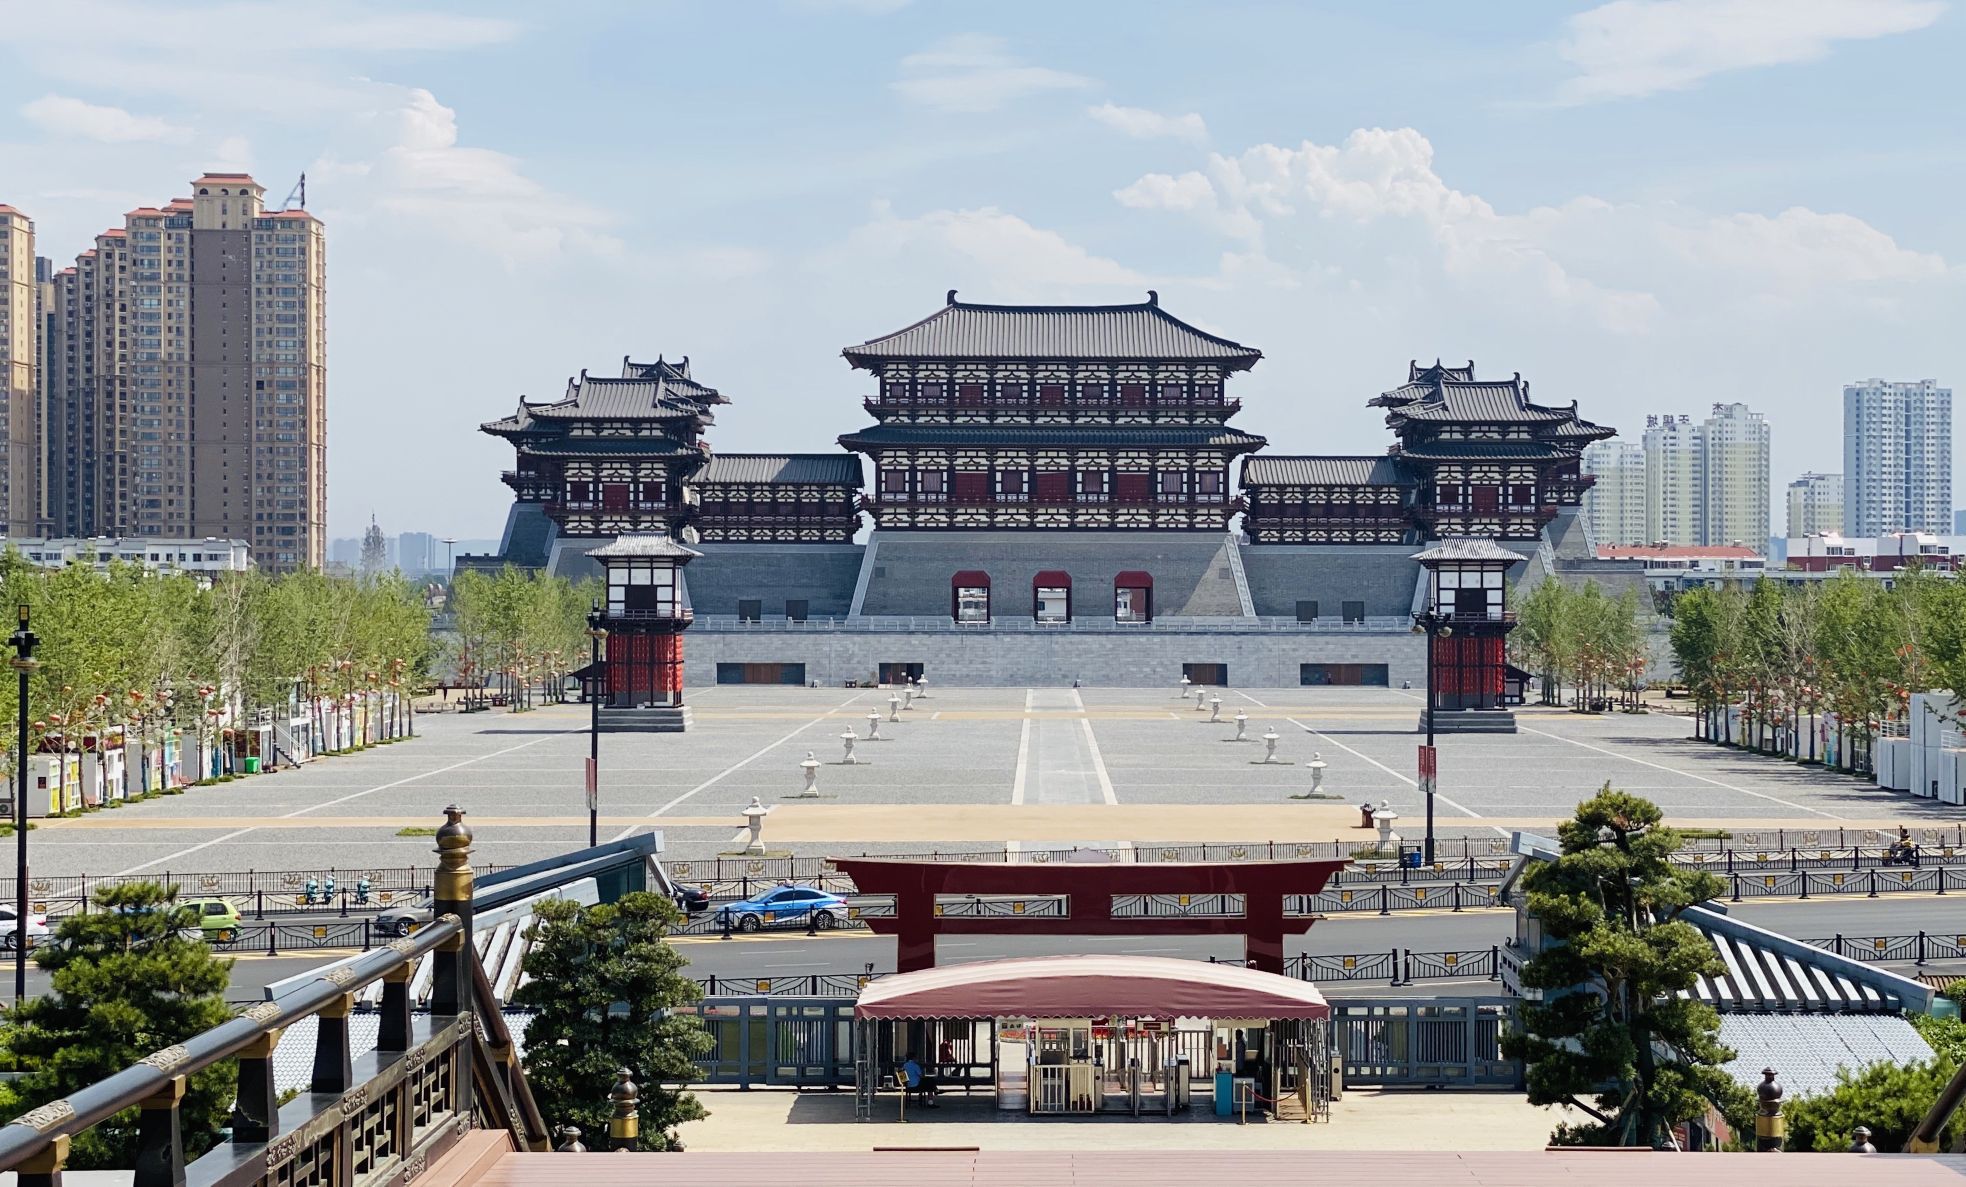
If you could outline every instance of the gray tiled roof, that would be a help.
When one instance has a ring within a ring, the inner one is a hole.
[[[1491,561],[1513,563],[1522,560],[1521,554],[1502,547],[1488,538],[1474,537],[1445,537],[1428,549],[1413,555],[1411,559],[1421,562],[1433,561],[1442,562]]]
[[[766,455],[762,454],[715,454],[693,480],[699,483],[767,483],[843,485],[858,488],[863,482],[861,459],[853,453],[825,454]]]
[[[1217,425],[1149,426],[970,426],[881,424],[838,438],[842,446],[851,449],[913,446],[920,447],[974,447],[1007,446],[1023,448],[1125,447],[1215,447],[1241,450],[1256,449],[1267,443],[1264,437]]]
[[[656,457],[701,457],[701,451],[692,445],[682,444],[668,438],[641,438],[613,436],[521,442],[520,446],[527,455],[558,457],[596,457],[611,456]]]
[[[1217,361],[1239,370],[1253,365],[1262,356],[1259,350],[1200,330],[1161,310],[1153,292],[1146,303],[1103,306],[1022,306],[958,303],[951,289],[947,306],[911,326],[842,351],[854,366],[891,359],[1140,359]]]
[[[1409,361],[1409,382],[1429,381],[1439,378],[1467,380],[1474,380],[1474,363],[1471,359],[1463,366],[1454,366],[1444,365],[1437,357],[1436,364],[1426,365],[1418,363],[1417,359]]]
[[[1722,1014],[1719,1040],[1737,1053],[1725,1069],[1739,1084],[1750,1089],[1761,1082],[1763,1068],[1774,1068],[1788,1099],[1822,1093],[1835,1087],[1839,1067],[1854,1073],[1877,1063],[1907,1064],[1932,1059],[1933,1051],[1909,1020],[1900,1015],[1784,1015]]]
[[[1257,455],[1244,460],[1241,482],[1245,487],[1259,485],[1348,485],[1411,486],[1418,481],[1402,467],[1397,459],[1389,455],[1343,456],[1303,456]]]
[[[589,376],[583,373],[569,382],[565,398],[554,403],[529,406],[524,410],[537,418],[581,418],[666,419],[691,418],[706,415],[698,385],[687,381],[676,382],[664,377],[640,378],[610,378]]]
[[[1418,461],[1452,461],[1493,459],[1504,460],[1554,460],[1574,455],[1574,450],[1569,451],[1546,442],[1520,440],[1436,439],[1401,447],[1400,457]]]
[[[1397,409],[1392,415],[1409,419],[1437,421],[1472,421],[1513,423],[1562,421],[1570,418],[1571,412],[1540,407],[1528,401],[1518,380],[1507,381],[1445,382],[1439,385],[1437,393]]]
[[[621,377],[625,379],[655,379],[664,381],[679,395],[692,398],[704,403],[729,403],[716,389],[695,381],[691,376],[687,355],[679,362],[668,361],[659,356],[655,363],[637,363],[624,356]]]
[[[666,532],[650,532],[617,536],[611,543],[586,551],[588,557],[602,559],[645,558],[699,558],[701,553],[675,543]]]

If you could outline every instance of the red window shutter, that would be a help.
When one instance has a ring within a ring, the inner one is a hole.
[[[609,512],[626,512],[629,499],[629,487],[627,483],[603,483],[602,488],[602,496],[603,510]]]
[[[1069,474],[1062,472],[1040,472],[1037,476],[1037,497],[1040,502],[1064,502],[1069,500]]]
[[[985,503],[989,501],[989,477],[988,473],[968,472],[957,472],[955,476],[955,497],[958,502],[971,503]]]
[[[1144,473],[1121,473],[1116,476],[1116,495],[1120,502],[1142,503],[1150,501],[1149,475]]]
[[[1046,405],[1059,405],[1065,403],[1065,388],[1063,384],[1055,383],[1048,383],[1039,385],[1039,403]]]

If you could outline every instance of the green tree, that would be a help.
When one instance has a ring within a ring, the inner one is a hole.
[[[1504,1052],[1527,1063],[1528,1100],[1539,1105],[1571,1104],[1595,1118],[1595,1123],[1557,1131],[1556,1140],[1574,1144],[1656,1147],[1667,1142],[1672,1125],[1703,1115],[1710,1103],[1737,1122],[1752,1110],[1750,1099],[1721,1069],[1734,1055],[1717,1040],[1719,1017],[1711,1007],[1682,995],[1702,976],[1722,975],[1726,968],[1702,932],[1679,918],[1686,908],[1717,896],[1724,887],[1706,872],[1676,867],[1669,859],[1682,842],[1651,802],[1606,786],[1558,828],[1562,854],[1525,872],[1526,908],[1539,919],[1549,946],[1524,965],[1522,984],[1545,991],[1543,1002],[1524,1004],[1521,1031],[1504,1038]]]
[[[1872,1132],[1871,1141],[1880,1153],[1904,1152],[1910,1135],[1952,1075],[1953,1063],[1942,1058],[1913,1064],[1877,1063],[1857,1073],[1841,1070],[1837,1086],[1829,1091],[1784,1102],[1783,1114],[1787,1125],[1786,1149],[1793,1151],[1840,1152],[1848,1149],[1856,1126],[1867,1126]],[[1940,1136],[1941,1149],[1946,1149],[1966,1131],[1966,1116],[1955,1112]]]
[[[62,919],[54,942],[41,949],[36,961],[52,972],[50,993],[22,1004],[0,1032],[25,1075],[15,1086],[21,1107],[29,1108],[73,1094],[153,1053],[224,1023],[234,1015],[223,999],[233,961],[215,955],[198,936],[196,914],[176,903],[176,887],[130,882],[97,891],[94,910]],[[182,1106],[183,1139],[189,1156],[214,1146],[236,1090],[236,1065],[228,1061],[191,1076]],[[76,1169],[128,1168],[134,1163],[138,1110],[131,1109],[75,1137],[69,1167]]]
[[[700,999],[699,986],[681,973],[686,961],[664,938],[682,919],[675,905],[663,896],[637,891],[608,904],[588,905],[552,900],[540,903],[522,968],[530,979],[514,994],[514,1004],[535,1011],[526,1033],[525,1073],[551,1128],[573,1123],[590,1135],[605,1134],[616,1069],[629,1068],[640,1090],[640,1150],[680,1150],[675,1126],[707,1115],[697,1099],[681,1087],[695,1077],[694,1057],[710,1048],[710,1039],[694,1016],[669,1012]]]

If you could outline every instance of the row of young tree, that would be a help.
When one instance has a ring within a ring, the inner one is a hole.
[[[312,714],[327,714],[358,697],[392,689],[406,694],[426,681],[430,656],[429,613],[418,590],[395,574],[350,579],[307,571],[276,577],[254,570],[223,575],[213,582],[117,562],[102,572],[84,564],[44,570],[10,550],[0,556],[0,605],[27,607],[38,643],[29,685],[30,749],[68,748],[118,732],[144,744],[169,732],[190,732],[201,740],[266,708],[285,705],[298,697]],[[7,755],[14,753],[16,723],[7,713],[0,729]],[[323,736],[327,722],[316,722],[316,737]]]
[[[531,708],[536,699],[563,700],[567,676],[588,664],[591,647],[586,616],[599,594],[598,582],[578,583],[536,571],[506,568],[493,574],[467,568],[454,577],[450,595],[456,633],[452,666],[468,698],[476,698],[487,687],[514,709]]]
[[[1514,602],[1518,625],[1510,636],[1510,648],[1517,665],[1541,677],[1542,704],[1562,704],[1567,689],[1571,706],[1580,711],[1603,711],[1615,702],[1623,708],[1636,708],[1649,664],[1636,589],[1613,598],[1592,580],[1574,588],[1554,580],[1544,580]]]
[[[1966,584],[1913,569],[1889,584],[1845,572],[1826,581],[1794,584],[1762,579],[1751,586],[1688,590],[1672,603],[1671,643],[1679,671],[1697,705],[1702,737],[1817,759],[1818,726],[1824,714],[1835,715],[1841,767],[1868,769],[1870,738],[1905,716],[1912,694],[1939,689],[1966,698]]]

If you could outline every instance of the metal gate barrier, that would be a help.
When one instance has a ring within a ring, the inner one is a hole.
[[[776,998],[749,996],[706,998],[678,1012],[695,1012],[712,1040],[713,1047],[695,1060],[703,1083],[727,1085],[834,1089],[854,1086],[855,1075],[852,1035],[854,1001],[840,998]]]
[[[1515,1024],[1516,999],[1503,997],[1338,999],[1331,1002],[1334,1041],[1347,1086],[1394,1085],[1521,1088],[1524,1074],[1522,1063],[1501,1055],[1500,1036]]]

